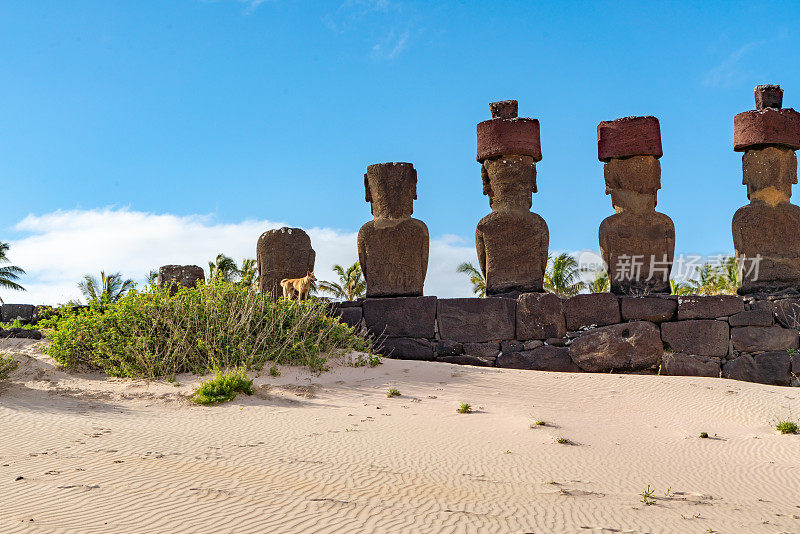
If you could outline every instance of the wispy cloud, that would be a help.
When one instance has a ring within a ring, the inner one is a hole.
[[[409,37],[410,32],[407,30],[398,35],[396,31],[392,31],[383,39],[372,47],[372,56],[377,59],[393,59],[399,55],[405,48]]]
[[[245,13],[249,14],[254,12],[258,7],[265,3],[274,0],[238,0],[245,5]]]
[[[341,35],[351,32],[358,32],[364,34],[366,39],[372,42],[370,52],[372,58],[378,60],[391,60],[401,55],[408,45],[412,32],[412,22],[405,6],[401,3],[388,0],[346,0],[337,7],[334,11],[323,16],[323,22],[332,32]]]
[[[80,297],[76,284],[86,273],[121,272],[124,276],[143,281],[150,270],[166,264],[194,264],[205,266],[220,251],[239,260],[254,256],[257,239],[266,230],[292,225],[284,222],[264,220],[247,220],[235,223],[220,223],[210,216],[192,215],[156,214],[120,208],[107,209],[58,211],[42,215],[30,215],[15,225],[13,229],[26,236],[10,242],[10,257],[14,264],[26,268],[27,274],[21,282],[28,290],[23,293],[3,291],[2,297],[7,302],[23,302],[39,304],[56,304]],[[446,235],[431,241],[429,266],[425,287],[426,294],[448,297],[471,295],[471,288],[466,277],[455,274],[457,265],[464,261],[477,262],[473,244],[456,236]],[[357,259],[356,233],[332,228],[306,227],[317,255],[316,272],[320,279],[335,279],[331,267],[335,264],[350,265]]]
[[[744,65],[752,53],[764,45],[768,41],[762,40],[746,43],[733,51],[722,61],[707,72],[703,80],[703,85],[711,87],[729,87],[744,78],[746,73]]]

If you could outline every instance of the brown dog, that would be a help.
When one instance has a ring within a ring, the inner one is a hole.
[[[299,301],[307,299],[311,287],[311,283],[316,281],[316,279],[313,271],[310,271],[305,277],[292,279],[282,279],[280,283],[283,291],[283,297],[289,299],[293,299],[296,293],[297,299]]]

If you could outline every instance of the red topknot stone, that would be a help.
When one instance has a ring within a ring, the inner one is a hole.
[[[658,118],[651,116],[643,117],[628,117],[617,119],[613,121],[603,121],[597,126],[598,148],[598,157],[602,162],[607,162],[611,159],[642,155],[650,155],[659,158],[663,155],[659,123]]]
[[[785,146],[795,150],[800,149],[800,113],[790,108],[781,108],[783,92],[779,85],[759,85],[755,89],[756,110],[747,111],[736,115],[734,119],[734,151],[741,151],[760,146]]]
[[[505,155],[529,155],[537,162],[542,159],[540,141],[540,127],[538,119],[518,118],[518,104],[516,99],[490,103],[490,108],[493,119],[481,122],[477,126],[477,161],[481,162],[490,158]]]

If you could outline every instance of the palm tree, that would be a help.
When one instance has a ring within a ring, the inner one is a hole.
[[[243,262],[240,269],[239,267],[239,283],[244,287],[252,287],[258,283],[258,269],[256,259],[246,258],[241,261]]]
[[[24,270],[17,266],[12,265],[0,267],[0,288],[16,290],[17,291],[26,291],[23,286],[15,281],[19,279],[19,275],[25,274]],[[6,254],[10,247],[8,243],[0,242],[0,263],[9,263],[10,261]],[[3,302],[2,298],[0,298],[0,304],[4,303]]]
[[[566,253],[563,253],[552,259],[548,254],[548,261],[549,267],[544,277],[544,286],[546,290],[555,294],[560,297],[570,297],[578,294],[581,290],[585,288],[586,284],[578,279],[580,270],[577,262],[574,257]]]
[[[333,270],[337,275],[340,283],[324,281],[320,281],[317,285],[318,289],[332,294],[336,298],[348,301],[351,301],[364,296],[366,292],[366,283],[363,276],[359,262],[356,262],[346,269],[337,264],[333,266]]]
[[[482,298],[486,296],[486,281],[483,275],[479,270],[475,268],[473,264],[468,262],[465,262],[460,264],[457,268],[457,273],[465,273],[469,276],[469,280],[473,287],[473,293]]]
[[[676,295],[689,295],[693,293],[693,288],[691,284],[684,282],[680,282],[674,279],[670,279],[670,290],[671,294]]]
[[[720,259],[720,263],[707,262],[697,269],[698,275],[698,279],[688,282],[696,294],[706,295],[735,294],[741,283],[740,278],[739,267],[736,256],[728,256]]]
[[[221,253],[219,253],[213,262],[208,262],[209,270],[209,280],[217,279],[227,282],[232,282],[237,280],[240,275],[240,270],[233,259]]]
[[[108,275],[102,270],[99,279],[87,274],[78,285],[78,286],[88,303],[115,303],[129,291],[134,288],[134,282],[130,279],[123,279],[120,273],[116,273]]]
[[[586,284],[586,286],[591,293],[602,293],[610,291],[610,280],[606,269],[602,268],[594,272],[594,279]]]

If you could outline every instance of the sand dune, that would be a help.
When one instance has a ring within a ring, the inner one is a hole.
[[[331,532],[538,532],[738,532],[757,533],[800,532],[800,436],[780,436],[770,424],[775,417],[800,418],[800,390],[707,378],[545,373],[390,360],[373,369],[338,366],[319,376],[286,367],[276,379],[265,374],[256,379],[257,393],[214,408],[195,406],[186,399],[201,378],[179,375],[177,384],[114,379],[95,373],[63,373],[28,340],[5,340],[0,349],[23,362],[0,391],[0,532],[72,533],[117,532]],[[655,505],[643,505],[640,493],[651,485]],[[471,402],[476,413],[456,414],[460,402]],[[401,397],[386,398],[388,387],[399,388]],[[556,443],[563,436],[574,444]],[[712,438],[699,439],[701,430]]]

